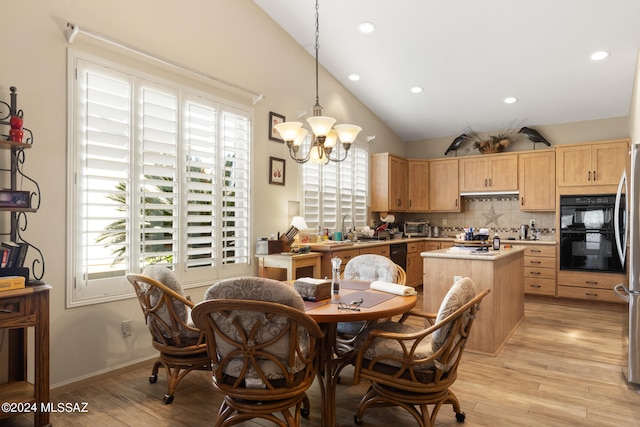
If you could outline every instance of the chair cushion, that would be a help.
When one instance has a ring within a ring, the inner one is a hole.
[[[304,311],[304,302],[298,293],[289,285],[272,279],[252,277],[238,277],[219,281],[210,287],[205,293],[205,300],[218,299],[239,299],[265,301],[279,303]],[[212,313],[214,320],[220,329],[237,342],[242,341],[233,323],[236,319],[245,331],[249,330],[257,323],[263,324],[255,338],[256,345],[266,342],[276,337],[289,322],[287,318],[280,316],[267,316],[263,313],[259,313],[239,310],[226,317],[218,313]],[[280,360],[286,367],[289,356],[289,340],[286,336],[264,349]],[[270,379],[282,378],[283,374],[275,362],[267,359],[258,360],[259,369]],[[224,373],[234,378],[240,376],[245,364],[245,357],[239,356],[223,367]],[[217,338],[216,343],[217,352],[222,358],[238,347]],[[299,336],[304,355],[308,354],[309,341],[305,330],[300,327]],[[250,367],[248,372],[242,376],[246,378],[260,378],[254,368]],[[296,358],[294,372],[300,372],[305,368],[305,364]]]
[[[390,356],[394,356],[401,360],[405,357],[403,348],[398,341],[390,339],[375,339],[364,352],[363,358],[367,360],[372,360],[381,355]],[[354,345],[356,348],[360,348],[369,332],[373,330],[406,334],[418,332],[423,329],[406,324],[390,321],[386,321],[368,327],[359,335]],[[419,359],[431,357],[433,353],[432,341],[431,336],[427,336],[420,342],[415,351],[415,355],[414,359]],[[414,370],[420,381],[427,381],[431,379],[434,365],[432,361],[421,365],[416,365]],[[385,359],[383,364],[377,364],[374,369],[385,371],[384,365],[392,366],[397,368],[402,366],[401,362],[391,359]],[[411,340],[409,341],[403,341],[407,349],[411,348],[415,341]],[[397,371],[395,369],[388,372],[391,373]]]
[[[343,276],[345,280],[383,281],[388,282],[397,283],[398,275],[398,271],[395,263],[388,258],[379,255],[371,254],[365,254],[353,258],[346,264]]]
[[[470,278],[464,277],[456,282],[449,290],[441,304],[436,319],[436,323],[442,321],[461,307],[475,297],[474,283]],[[434,332],[432,337],[433,345],[433,351],[437,351],[446,341],[451,325],[449,324]]]
[[[149,277],[161,283],[174,291],[181,296],[185,296],[183,289],[177,277],[174,272],[165,266],[159,265],[150,265],[143,270],[142,275]],[[177,300],[173,300],[173,305],[177,316],[188,325],[192,326],[190,315],[190,307]],[[157,312],[162,321],[169,325],[171,324],[170,315],[166,307],[162,306]],[[154,307],[162,297],[162,293],[158,288],[153,288],[150,297],[150,302]],[[180,327],[180,336],[186,338],[198,338],[199,332]],[[174,338],[170,336],[164,336],[167,338]],[[146,286],[143,282],[142,286]]]

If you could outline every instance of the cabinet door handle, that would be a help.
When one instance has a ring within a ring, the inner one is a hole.
[[[542,272],[533,271],[531,272],[530,273],[530,274],[535,275],[540,275],[541,273]]]
[[[524,197],[521,197],[521,206],[524,206]]]
[[[493,186],[492,185],[492,180],[490,177],[488,181],[489,183],[489,187]]]
[[[488,186],[487,183],[488,181],[485,177],[484,182],[484,186],[487,187]]]
[[[599,295],[596,293],[585,293],[586,297],[587,296],[597,297]]]
[[[535,249],[530,249],[530,252],[535,253],[540,253],[543,251]]]
[[[588,181],[591,181],[591,171],[588,171]]]
[[[593,181],[596,181],[597,180],[596,171],[593,171]]]
[[[458,200],[456,197],[455,202],[455,207],[458,207]]]
[[[531,264],[541,264],[541,261],[532,261],[534,260],[530,261]]]
[[[597,285],[599,283],[596,281],[585,281],[586,285],[587,284]]]
[[[537,285],[531,284],[530,287],[535,288],[541,288],[541,285]]]

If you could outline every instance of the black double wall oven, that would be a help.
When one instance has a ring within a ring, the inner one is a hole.
[[[624,209],[617,212],[615,208],[616,200],[616,194],[608,194],[604,195],[564,195],[560,197],[560,269],[564,270],[625,273],[625,266],[621,263],[616,242],[616,233],[624,233],[625,221]],[[616,230],[615,223],[615,217],[618,213],[618,223],[622,225],[621,230]],[[621,206],[625,206],[624,194],[622,195]]]

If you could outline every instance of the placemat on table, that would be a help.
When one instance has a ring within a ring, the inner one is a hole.
[[[364,290],[369,289],[370,283],[371,282],[365,281],[343,280],[340,282],[341,288],[353,290]]]
[[[328,299],[324,299],[326,300],[314,301],[308,301],[306,300],[304,301],[305,311],[308,311],[323,305],[327,304],[332,300]]]
[[[340,295],[339,297],[335,297],[331,299],[331,303],[342,303],[349,304],[353,301],[358,301],[362,298],[363,302],[359,307],[369,308],[375,305],[395,297],[396,295],[385,293],[377,293],[361,291],[362,292],[354,292],[347,295]]]

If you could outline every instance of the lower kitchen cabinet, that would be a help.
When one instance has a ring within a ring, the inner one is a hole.
[[[407,244],[406,272],[407,276],[406,285],[416,287],[422,285],[423,271],[423,262],[420,254],[423,250],[424,242],[412,242]]]
[[[524,292],[528,294],[547,295],[554,296],[556,292],[556,246],[530,245],[526,245],[524,256]]]
[[[616,294],[613,289],[615,285],[622,283],[628,286],[628,277],[624,274],[568,271],[560,270],[558,273],[558,287],[557,296],[561,297],[608,302],[623,302]]]

